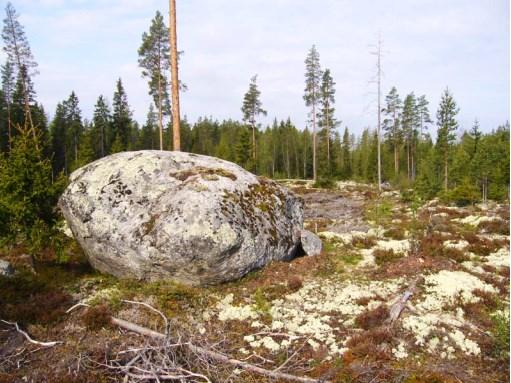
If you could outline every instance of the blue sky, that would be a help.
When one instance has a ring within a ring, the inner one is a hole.
[[[304,59],[312,44],[316,44],[323,68],[329,68],[336,82],[336,117],[357,134],[366,126],[375,127],[375,85],[370,82],[375,72],[375,58],[369,54],[380,32],[384,43],[383,90],[386,94],[394,84],[402,98],[409,92],[426,95],[434,116],[443,89],[448,85],[460,107],[459,121],[461,128],[469,129],[476,116],[484,130],[488,131],[509,119],[509,2],[505,0],[334,0],[178,0],[178,48],[184,51],[179,74],[189,90],[181,96],[182,113],[191,121],[205,115],[218,119],[241,118],[240,106],[251,77],[257,73],[263,106],[269,113],[262,123],[290,117],[298,127],[305,127],[307,111],[302,98],[304,85]],[[111,100],[116,78],[122,77],[134,115],[139,122],[143,122],[150,102],[145,81],[137,64],[137,53],[142,33],[148,29],[151,19],[158,9],[167,14],[168,1],[162,0],[13,0],[39,65],[39,74],[34,80],[39,101],[43,103],[49,115],[53,115],[56,105],[74,90],[79,97],[84,117],[90,118],[98,95],[103,94]]]

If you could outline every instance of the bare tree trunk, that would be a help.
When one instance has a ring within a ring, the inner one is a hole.
[[[11,117],[11,112],[10,101],[8,101],[7,108],[8,127],[8,145],[10,151],[11,149],[12,136]]]
[[[316,109],[315,100],[316,96],[314,94],[314,100],[312,105],[313,107],[313,180],[316,181],[317,179],[316,149]]]
[[[255,127],[255,123],[252,123],[252,134],[253,150],[253,154],[254,168],[256,168],[256,162],[257,158],[256,151],[256,142]]]
[[[410,145],[408,142],[407,147],[407,175],[409,181],[411,178],[410,155]]]
[[[326,115],[326,130],[327,148],[327,157],[328,171],[330,175],[331,164],[330,163],[330,149],[329,140],[330,142],[329,123],[328,108],[328,104],[327,102]]]
[[[448,189],[448,162],[447,151],[446,154],[444,156],[444,190],[447,191]]]
[[[158,101],[159,121],[159,130],[160,146],[160,150],[163,150],[163,123],[162,102],[162,90],[161,79],[161,75],[159,72],[158,79]]]
[[[381,39],[379,36],[378,40],[377,53],[377,73],[378,95],[378,114],[377,137],[377,158],[378,162],[377,166],[378,170],[378,190],[381,191],[382,178],[381,163],[381,132],[380,134],[381,126]]]
[[[169,15],[170,21],[169,25],[170,33],[170,42],[171,74],[172,100],[172,116],[173,138],[173,150],[180,151],[181,147],[180,142],[180,117],[179,94],[178,64],[177,38],[176,15],[176,0],[169,0]]]

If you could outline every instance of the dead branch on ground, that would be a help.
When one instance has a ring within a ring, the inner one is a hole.
[[[33,344],[39,345],[45,347],[51,347],[64,342],[58,341],[43,342],[35,340],[30,337],[27,332],[21,330],[17,322],[11,322],[3,320],[0,320],[0,321],[4,323],[15,327],[16,331],[23,335],[26,339],[28,341]]]

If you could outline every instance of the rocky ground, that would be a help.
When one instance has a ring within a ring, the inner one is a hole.
[[[141,347],[159,347],[145,337],[121,330],[109,322],[111,315],[163,333],[166,329],[161,317],[146,307],[122,300],[144,302],[161,311],[170,321],[167,327],[171,338],[217,351],[268,370],[335,382],[502,382],[509,381],[509,206],[495,204],[461,207],[446,206],[435,200],[423,205],[394,191],[387,191],[379,195],[372,186],[340,181],[333,190],[314,189],[308,181],[283,181],[305,200],[306,227],[323,238],[324,250],[320,256],[298,258],[291,262],[276,262],[237,281],[207,288],[190,288],[175,284],[122,281],[93,272],[76,255],[80,250],[71,247],[71,261],[65,265],[56,265],[43,261],[33,265],[37,272],[24,271],[11,278],[0,278],[0,318],[20,323],[34,339],[64,342],[48,348],[29,343],[7,323],[0,324],[0,381],[138,381],[126,374],[126,365],[142,366],[133,356]],[[254,382],[279,381],[179,351],[173,356],[188,370],[208,376],[213,381]],[[4,250],[3,259],[20,259],[23,248]],[[144,366],[162,356],[152,349],[144,354]],[[65,312],[79,302],[89,305]],[[204,377],[194,376],[187,381],[207,381]]]

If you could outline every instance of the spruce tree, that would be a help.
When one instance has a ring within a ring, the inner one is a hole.
[[[33,136],[33,129],[21,126],[18,130],[18,134],[13,140],[9,155],[0,155],[0,236],[9,238],[18,243],[19,240],[26,241],[31,245],[42,240],[41,233],[47,232],[56,219],[55,206],[58,198],[62,191],[64,186],[62,182],[52,182],[52,170],[50,161],[43,154],[39,131]]]
[[[112,121],[111,112],[107,101],[104,96],[100,95],[98,98],[94,108],[93,117],[93,123],[95,134],[95,140],[96,144],[95,147],[96,157],[99,158],[103,157],[109,153],[109,150],[113,142]]]
[[[472,127],[469,134],[473,140],[473,146],[471,151],[470,152],[470,157],[473,158],[477,152],[479,143],[482,135],[482,133],[479,126],[479,122],[477,118],[476,118]]]
[[[130,135],[132,127],[132,113],[129,106],[126,92],[125,91],[121,79],[119,78],[116,84],[116,89],[113,98],[113,110],[112,127],[115,146],[115,152],[123,151],[127,150],[130,142]],[[116,139],[120,142],[115,143]],[[114,149],[111,149],[112,154]]]
[[[351,139],[349,134],[348,127],[346,127],[343,135],[342,148],[342,155],[343,161],[342,174],[344,179],[350,179],[352,175],[352,170],[351,147]]]
[[[147,116],[146,121],[142,128],[140,133],[139,140],[138,149],[155,149],[154,134],[155,131],[158,126],[157,117],[153,104],[151,102]]]
[[[322,71],[321,71],[319,54],[314,44],[309,51],[305,61],[306,70],[305,73],[305,83],[304,98],[306,106],[311,107],[310,115],[312,123],[312,156],[313,178],[315,182],[317,179],[317,157],[316,153],[317,147],[317,115],[318,111],[317,108],[321,93],[321,87]]]
[[[444,190],[448,191],[448,179],[449,157],[451,148],[456,138],[455,134],[458,127],[458,124],[456,120],[456,116],[459,111],[459,109],[453,97],[448,88],[446,88],[442,95],[438,111],[437,112],[437,128],[438,126],[437,134],[436,149],[443,163],[444,183]]]
[[[268,114],[262,107],[262,103],[260,99],[260,92],[257,86],[257,75],[255,75],[251,78],[248,91],[245,93],[241,110],[243,115],[243,121],[251,127],[252,131],[252,159],[255,166],[257,160],[256,139],[256,120],[257,116],[261,114],[265,116]]]
[[[68,167],[67,144],[66,140],[67,132],[67,113],[65,105],[62,103],[58,103],[56,109],[55,114],[50,126],[50,130],[51,150],[53,154],[52,161],[54,179],[61,172],[67,173]]]
[[[92,125],[85,121],[84,125],[78,158],[74,167],[78,168],[88,164],[96,159],[95,146],[94,131]]]
[[[242,131],[238,142],[236,146],[236,162],[241,166],[247,168],[249,163],[250,155],[250,134],[246,128],[242,130]]]
[[[78,159],[80,142],[83,130],[83,127],[81,115],[81,111],[79,107],[79,101],[74,91],[73,90],[68,99],[64,101],[64,105],[66,112],[66,131],[67,141],[68,163],[73,163],[72,168],[76,170],[78,163]]]

